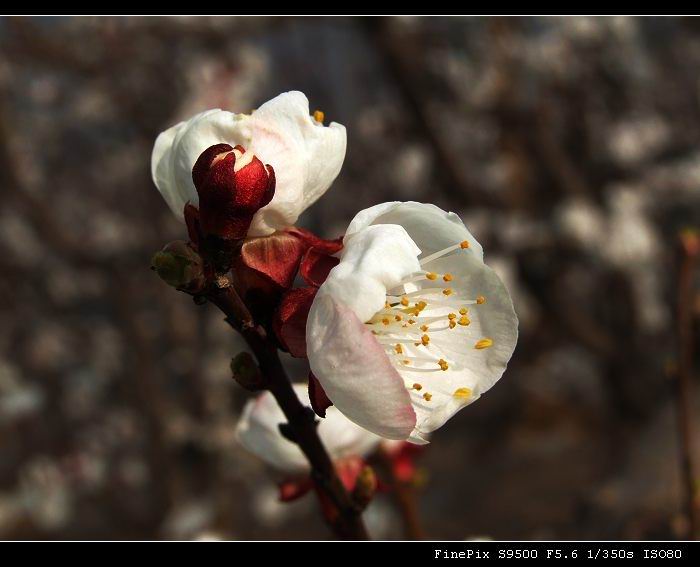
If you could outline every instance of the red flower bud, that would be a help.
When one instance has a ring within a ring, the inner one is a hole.
[[[217,144],[209,148],[202,153],[193,167],[192,176],[199,198],[199,219],[202,232],[208,236],[212,235],[225,240],[239,240],[245,238],[255,213],[271,201],[275,191],[275,177],[273,167],[264,164],[256,157],[246,153],[245,149],[241,146],[232,147],[227,144]]]

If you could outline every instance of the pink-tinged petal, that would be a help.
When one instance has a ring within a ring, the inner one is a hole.
[[[414,429],[416,422],[416,415],[411,405],[410,397],[402,379],[373,335],[352,310],[329,295],[319,292],[311,308],[307,325],[307,352],[312,371],[337,409],[355,423],[376,434],[389,439],[406,439]]]
[[[322,418],[326,418],[326,410],[334,404],[332,402],[328,397],[323,388],[318,381],[314,374],[310,371],[309,375],[308,392],[310,401],[312,408],[317,415]]]

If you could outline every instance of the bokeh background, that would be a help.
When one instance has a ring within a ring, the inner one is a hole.
[[[458,212],[486,249],[486,259],[511,287],[522,336],[506,375],[493,390],[442,428],[422,458],[418,506],[426,534],[432,538],[674,538],[686,535],[675,392],[679,344],[679,311],[696,327],[700,310],[696,272],[679,251],[679,232],[700,225],[700,20],[671,18],[3,18],[0,27],[0,538],[156,538],[329,538],[312,496],[291,505],[278,504],[273,480],[261,463],[235,445],[234,422],[248,395],[230,379],[229,360],[240,347],[217,310],[167,288],[148,268],[152,252],[184,234],[150,181],[149,156],[157,133],[206,107],[248,111],[285,89],[301,89],[327,117],[348,127],[348,151],[343,171],[331,190],[299,223],[331,238],[339,235],[357,210],[387,200],[422,200]],[[370,507],[366,518],[375,538],[402,538],[401,523],[390,498],[382,495]],[[679,273],[689,271],[690,293],[679,293]],[[296,377],[306,375],[302,366],[289,364]],[[700,398],[685,399],[696,415]]]

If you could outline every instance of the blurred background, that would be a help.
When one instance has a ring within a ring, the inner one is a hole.
[[[329,538],[312,495],[291,505],[278,504],[274,480],[262,464],[237,446],[232,429],[248,395],[230,379],[229,362],[240,346],[214,307],[194,307],[191,298],[168,288],[148,269],[151,255],[165,243],[185,235],[152,184],[149,169],[151,147],[159,131],[203,109],[218,107],[246,113],[283,90],[301,89],[325,116],[348,127],[348,150],[344,168],[331,190],[299,223],[328,237],[338,237],[357,210],[387,200],[424,200],[459,213],[486,250],[486,260],[508,282],[520,319],[521,338],[508,370],[495,389],[441,428],[422,458],[417,504],[427,537],[458,540],[470,537],[580,539],[675,538],[687,535],[675,389],[679,370],[690,376],[693,344],[688,332],[700,317],[697,266],[679,244],[682,230],[700,227],[700,20],[668,18],[221,18],[3,18],[0,30],[0,537],[33,539],[192,538]],[[382,495],[367,510],[367,523],[376,538],[402,538],[401,523],[391,499]],[[685,392],[684,400],[696,419],[700,397]],[[679,335],[685,338],[687,363],[679,365]],[[305,377],[303,365],[289,363],[294,376]]]

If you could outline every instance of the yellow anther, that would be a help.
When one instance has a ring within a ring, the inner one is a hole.
[[[409,301],[407,297],[405,296],[401,298],[400,302],[402,306],[407,306],[409,305]]]
[[[396,321],[400,321],[402,320],[402,316],[400,315],[396,315],[395,318]]]
[[[468,241],[467,240],[460,242],[460,248],[462,249],[466,249],[470,246]]]
[[[385,309],[389,309],[391,308],[391,304],[387,301],[385,303]]]
[[[442,291],[442,293],[446,296],[452,295],[453,291],[451,288],[447,288]]]
[[[382,320],[382,324],[387,325],[391,324],[390,323],[390,319],[388,318],[383,318]]]
[[[402,354],[403,352],[403,348],[401,344],[400,343],[395,345],[394,349],[397,354]]]
[[[433,272],[428,272],[425,277],[429,280],[436,280],[438,276],[437,275],[437,274]]]
[[[465,316],[461,316],[458,322],[460,326],[468,326],[470,323],[471,322],[469,318]]]
[[[411,387],[417,391],[420,391],[422,389],[422,385],[418,383],[414,383]]]
[[[467,315],[468,311],[469,310],[465,307],[464,307],[459,310],[460,315]]]
[[[451,274],[447,273],[445,275],[444,273],[443,279],[445,282],[449,282],[453,280],[453,276]]]
[[[489,338],[485,338],[480,340],[475,344],[474,348],[479,350],[488,348],[492,346],[493,344],[493,340]]]
[[[451,320],[458,318],[456,317],[458,316],[454,313],[449,313],[448,315],[448,319]]]
[[[415,324],[416,321],[414,319],[410,319],[409,318],[408,323],[411,325]]]
[[[421,343],[425,346],[427,346],[428,345],[430,341],[430,337],[426,334],[423,334],[421,338]]]
[[[407,359],[405,359],[402,361],[404,365],[410,365],[411,363],[411,361]]]
[[[472,393],[471,389],[464,387],[460,388],[459,388],[454,392],[453,396],[456,398],[464,400],[469,399],[472,397]]]
[[[457,324],[453,318],[451,321],[450,319],[448,324],[450,329],[454,329],[455,328]]]
[[[480,305],[485,303],[486,302],[486,298],[482,295],[478,295],[476,299],[476,303]]]
[[[419,328],[424,332],[427,332],[429,328],[428,325],[423,325]]]
[[[319,110],[315,110],[313,114],[313,117],[316,122],[323,124],[325,116],[324,112]]]
[[[441,359],[437,362],[440,367],[442,371],[444,371],[448,370],[449,367],[447,361],[443,360],[445,359]]]
[[[426,392],[426,393],[423,394],[423,397],[425,401],[430,401],[432,397],[432,395],[431,394]]]

